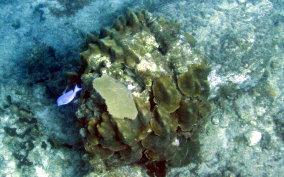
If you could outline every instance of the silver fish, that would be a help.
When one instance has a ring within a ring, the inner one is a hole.
[[[71,90],[67,92],[60,96],[57,100],[57,106],[59,106],[67,104],[71,102],[75,97],[77,92],[81,91],[82,89],[83,88],[79,88],[76,84],[74,90]]]

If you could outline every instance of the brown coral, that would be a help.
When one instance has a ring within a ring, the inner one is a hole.
[[[210,105],[208,100],[209,90],[207,79],[210,69],[205,63],[204,58],[191,47],[188,35],[183,35],[179,30],[179,24],[159,18],[155,18],[146,11],[129,11],[126,15],[118,18],[112,27],[102,30],[100,37],[89,44],[89,49],[82,53],[82,58],[85,64],[85,70],[81,77],[84,90],[80,107],[77,113],[78,117],[86,123],[82,126],[86,130],[85,149],[95,156],[99,156],[105,160],[112,159],[121,159],[127,164],[138,162],[142,163],[154,173],[158,167],[181,166],[188,164],[199,148],[198,133],[206,121],[206,117],[210,111]]]

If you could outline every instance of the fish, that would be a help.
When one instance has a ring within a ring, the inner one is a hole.
[[[57,102],[57,106],[60,106],[65,105],[71,102],[75,97],[77,92],[81,91],[82,89],[83,88],[79,88],[76,84],[74,90],[71,90],[65,93],[59,97],[58,96]]]

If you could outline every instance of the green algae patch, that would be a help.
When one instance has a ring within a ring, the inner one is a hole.
[[[107,75],[103,75],[102,77],[94,79],[93,84],[93,86],[96,90],[103,98],[105,101],[108,108],[108,112],[115,118],[124,118],[135,119],[137,115],[138,111],[137,110],[131,94],[127,88],[121,83],[118,81]]]
[[[140,164],[147,168],[151,175],[165,176],[168,167],[179,167],[187,165],[198,157],[200,147],[199,134],[204,128],[211,110],[208,98],[210,90],[207,78],[211,68],[206,65],[206,58],[198,51],[192,48],[195,42],[194,38],[179,31],[179,24],[160,18],[156,18],[146,11],[135,11],[129,10],[126,15],[118,18],[111,27],[103,29],[98,37],[94,37],[87,50],[81,53],[84,66],[84,71],[80,73],[82,86],[86,90],[82,92],[81,103],[77,114],[79,119],[83,123],[82,127],[85,131],[84,143],[86,151],[92,155],[90,160],[94,165],[99,163],[98,156],[109,167],[117,167],[123,164]]]

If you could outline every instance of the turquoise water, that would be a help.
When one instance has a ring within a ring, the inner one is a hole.
[[[56,106],[56,100],[65,90],[69,90],[67,78],[73,75],[65,72],[79,72],[81,63],[79,53],[86,48],[86,40],[90,39],[90,33],[97,35],[102,28],[110,26],[117,16],[124,14],[127,8],[138,9],[146,9],[155,16],[178,21],[182,31],[191,35],[196,39],[195,48],[207,57],[208,64],[212,69],[208,78],[211,90],[212,112],[205,130],[201,136],[202,149],[198,155],[200,161],[191,163],[186,167],[169,169],[166,176],[280,176],[284,174],[283,145],[284,136],[283,127],[284,123],[283,106],[284,20],[284,1],[270,0],[222,0],[218,1],[202,0],[137,0],[113,0],[109,1],[91,0],[75,0],[71,1],[63,0],[34,0],[13,1],[1,0],[0,5],[0,148],[0,176],[75,176],[110,176],[114,174],[121,176],[148,176],[145,169],[135,165],[123,166],[112,171],[97,171],[98,164],[89,164],[88,157],[84,150],[81,136],[82,131],[76,124],[77,120],[75,113],[78,107],[76,99],[70,104],[63,107]]]

